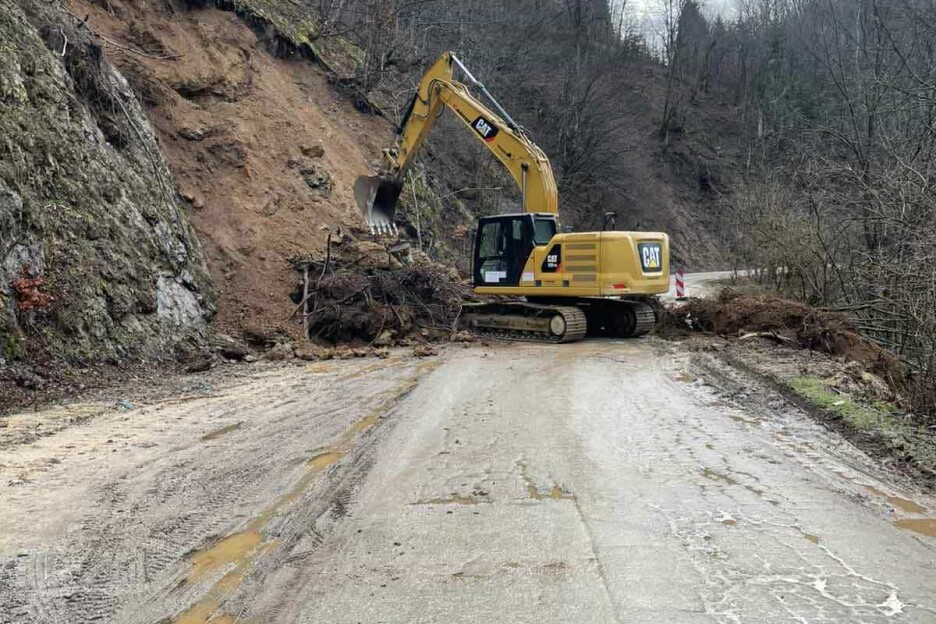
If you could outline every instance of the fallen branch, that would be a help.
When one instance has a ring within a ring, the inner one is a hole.
[[[180,53],[176,53],[159,55],[155,55],[131,48],[127,46],[118,43],[104,36],[92,31],[92,34],[102,40],[108,45],[140,56],[146,58],[158,60],[166,60],[178,58],[184,56]]]
[[[326,248],[326,258],[320,275],[317,281],[315,289],[311,291],[307,291],[307,283],[304,289],[304,295],[302,300],[287,318],[287,321],[292,319],[307,302],[309,298],[316,294],[329,267],[331,256],[331,234],[327,236]],[[316,312],[316,305],[313,305],[312,311],[303,313],[307,320]],[[306,270],[306,276],[308,271],[308,264]],[[306,327],[306,335],[308,332],[308,327]]]
[[[755,338],[764,338],[773,340],[778,343],[794,345],[798,345],[797,341],[794,339],[780,335],[775,332],[769,331],[764,331],[762,332],[753,332],[747,333],[739,337],[739,340],[743,341]]]
[[[307,263],[304,268],[303,281],[303,295],[302,302],[307,301],[309,294],[309,266]],[[309,319],[308,308],[303,309],[302,319],[304,334],[308,338],[308,329]]]

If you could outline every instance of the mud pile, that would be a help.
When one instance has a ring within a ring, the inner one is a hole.
[[[667,330],[709,332],[727,337],[765,337],[780,343],[825,353],[859,363],[867,370],[886,380],[893,389],[902,388],[905,377],[904,368],[892,354],[862,338],[845,315],[827,312],[771,294],[741,294],[726,288],[715,299],[691,299],[683,305],[669,308],[664,321]]]
[[[309,336],[315,343],[363,343],[381,346],[429,340],[448,340],[457,334],[456,322],[464,303],[472,297],[471,288],[454,269],[433,262],[421,253],[408,251],[395,255],[379,244],[371,242],[354,242],[349,236],[332,243],[326,257],[309,262],[309,287],[296,294],[301,309],[304,296]]]

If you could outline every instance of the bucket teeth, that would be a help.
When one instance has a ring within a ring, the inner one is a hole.
[[[399,236],[399,231],[395,223],[384,220],[376,220],[369,223],[370,233],[374,236]]]

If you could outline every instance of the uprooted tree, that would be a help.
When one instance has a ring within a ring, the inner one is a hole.
[[[454,270],[435,263],[420,255],[412,262],[405,265],[375,244],[357,244],[350,240],[343,240],[330,246],[327,258],[301,262],[302,266],[310,269],[299,308],[304,310],[304,321],[311,339],[330,343],[353,342],[386,345],[413,339],[437,338],[446,339],[456,333],[456,323],[463,304],[472,297],[470,288]]]

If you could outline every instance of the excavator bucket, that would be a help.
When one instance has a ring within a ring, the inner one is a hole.
[[[370,228],[372,234],[393,234],[397,232],[394,220],[396,206],[403,188],[402,182],[392,178],[385,178],[378,176],[361,176],[356,181],[354,186],[355,198],[362,215]]]

